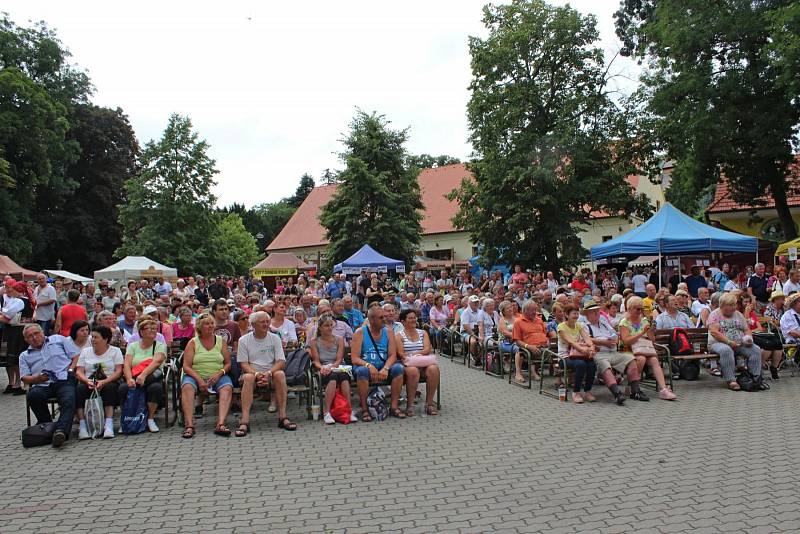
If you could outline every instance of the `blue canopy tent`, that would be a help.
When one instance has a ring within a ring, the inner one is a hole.
[[[659,255],[659,281],[661,277],[661,254],[669,254],[673,255],[713,251],[736,252],[754,252],[758,262],[758,242],[757,238],[718,229],[693,219],[667,203],[646,222],[621,236],[591,248],[591,260],[596,261],[600,259],[618,256]]]
[[[387,270],[395,270],[403,273],[405,269],[405,264],[402,260],[397,260],[386,257],[374,250],[369,244],[365,244],[362,248],[341,263],[334,266],[334,273],[343,272],[346,274],[355,274],[360,273],[363,268],[384,268]]]

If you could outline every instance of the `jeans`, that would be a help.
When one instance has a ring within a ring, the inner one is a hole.
[[[566,358],[565,361],[568,369],[572,369],[574,374],[573,391],[576,393],[580,392],[582,387],[585,392],[591,391],[597,368],[596,363],[593,359],[589,360]]]
[[[67,379],[56,381],[47,385],[36,385],[30,388],[27,394],[27,399],[31,409],[34,413],[38,424],[52,421],[47,401],[51,397],[58,398],[59,417],[56,423],[56,431],[60,431],[69,436],[73,421],[76,403],[76,380],[73,374],[69,374]]]
[[[387,381],[390,382],[395,378],[404,374],[404,369],[403,365],[399,363],[395,363],[389,368]],[[356,380],[363,380],[370,381],[370,369],[365,366],[355,366],[355,374]]]
[[[51,320],[37,320],[36,323],[42,328],[44,336],[46,337],[50,335],[52,324],[53,326],[53,321]]]

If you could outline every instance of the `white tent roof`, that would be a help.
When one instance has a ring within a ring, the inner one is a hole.
[[[93,280],[80,275],[63,270],[45,270],[44,272],[52,276],[56,277],[63,278],[73,281],[83,283],[92,282]]]
[[[159,276],[170,277],[177,277],[177,271],[175,268],[166,266],[143,256],[129,256],[116,263],[103,269],[94,272],[94,280],[106,279],[123,280],[134,279],[138,279],[144,271],[158,272]]]

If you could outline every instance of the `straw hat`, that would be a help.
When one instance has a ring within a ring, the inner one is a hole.
[[[788,296],[785,302],[785,306],[788,308],[791,308],[795,302],[799,299],[800,299],[800,292],[795,292]]]
[[[785,297],[786,295],[781,291],[773,291],[769,297],[769,301],[771,302],[778,298]]]

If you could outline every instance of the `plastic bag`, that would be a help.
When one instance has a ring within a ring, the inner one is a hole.
[[[103,403],[97,390],[93,388],[91,395],[85,402],[84,409],[86,426],[91,439],[99,438],[103,435],[104,429],[104,414]]]
[[[122,409],[121,420],[121,432],[124,434],[136,434],[146,432],[146,422],[147,414],[146,393],[144,387],[136,387],[129,390]]]
[[[372,418],[381,421],[385,420],[388,416],[388,408],[386,404],[386,395],[380,387],[374,387],[369,394],[367,400],[368,409]]]
[[[344,396],[337,387],[336,393],[331,406],[330,413],[336,423],[345,424],[349,424],[351,420],[352,407],[349,399]]]

